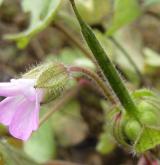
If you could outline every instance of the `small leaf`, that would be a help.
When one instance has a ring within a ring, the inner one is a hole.
[[[43,163],[54,157],[56,153],[55,143],[54,139],[52,126],[50,122],[50,120],[48,120],[34,133],[33,134],[31,138],[25,143],[24,144],[24,149],[27,154],[34,160],[39,163]]]
[[[123,3],[122,0],[115,0],[115,9],[113,19],[111,26],[108,30],[107,34],[110,36],[111,35],[120,28],[132,22],[141,14],[140,7],[137,0],[123,0]]]
[[[50,22],[54,19],[56,12],[59,6],[60,6],[61,0],[23,0],[22,3],[23,10],[26,12],[30,12],[31,16],[29,28],[24,31],[20,33],[16,34],[12,34],[6,35],[3,37],[6,39],[13,40],[17,42],[17,46],[20,48],[24,48],[28,43],[32,37],[47,27]]]

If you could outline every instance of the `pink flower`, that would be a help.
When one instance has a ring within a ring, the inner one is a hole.
[[[38,127],[40,103],[42,101],[43,93],[42,89],[38,89],[34,88],[35,80],[33,79],[12,79],[10,82],[6,83],[0,83],[0,96],[2,96],[6,97],[5,99],[0,102],[0,123],[1,123],[9,127],[9,130],[10,134],[19,139],[23,140],[27,140],[30,136],[33,130],[34,132]]]

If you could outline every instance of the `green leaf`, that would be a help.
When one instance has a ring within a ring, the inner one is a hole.
[[[153,5],[157,3],[160,3],[160,0],[144,0],[144,5],[147,6]]]
[[[4,160],[5,165],[19,165],[17,164],[21,165],[19,164],[28,165],[39,165],[39,164],[30,159],[24,152],[13,147],[8,144],[5,140],[1,140],[0,143],[0,158]]]
[[[56,153],[56,147],[54,139],[52,126],[50,120],[48,120],[34,133],[33,134],[31,138],[25,143],[24,144],[24,149],[27,154],[34,160],[39,163],[43,163],[54,157]],[[45,108],[44,110],[46,110]]]
[[[16,34],[5,35],[4,38],[7,39],[16,41],[19,48],[23,48],[27,45],[31,38],[41,31],[45,29],[54,18],[57,12],[58,7],[60,6],[61,0],[23,0],[22,3],[22,7],[25,13],[26,12],[30,12],[31,17],[30,20],[30,24],[28,28],[24,31],[20,33]]]
[[[132,22],[141,14],[140,7],[137,0],[123,0],[123,3],[122,0],[115,0],[115,8],[112,22],[111,26],[108,30],[107,34],[110,36],[111,35],[120,28]]]

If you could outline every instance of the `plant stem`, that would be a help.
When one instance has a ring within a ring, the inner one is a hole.
[[[117,71],[112,63],[108,57],[108,56],[97,39],[91,28],[83,21],[76,8],[74,0],[70,0],[71,3],[74,11],[78,20],[80,24],[82,33],[86,41],[99,65],[105,76],[108,80],[112,88],[119,99],[122,105],[127,112],[132,115],[136,117],[135,111],[137,108],[128,91],[120,77]]]
[[[57,111],[62,107],[75,96],[76,96],[76,95],[78,92],[80,88],[81,87],[76,87],[71,90],[66,92],[63,96],[64,97],[59,98],[55,103],[54,101],[54,105],[53,109],[49,110],[40,120],[39,126],[41,126],[48,118],[52,116],[53,113]]]
[[[96,73],[92,71],[82,67],[76,66],[70,66],[69,69],[70,72],[80,72],[88,76],[93,80],[96,82],[96,83],[100,88],[104,94],[104,95],[113,105],[117,104],[117,101],[113,95],[112,90],[113,89],[109,88],[108,87],[104,81],[102,80],[101,79]]]
[[[97,70],[98,74],[102,76],[104,80],[105,82],[106,80],[106,79],[98,64],[97,63],[97,62],[92,54],[83,46],[79,40],[72,35],[72,33],[70,33],[68,29],[63,26],[62,24],[58,23],[54,23],[54,26],[59,30],[67,37],[68,37],[69,40],[74,44],[83,52],[85,56],[89,58],[95,65],[97,68]],[[106,86],[108,86],[107,88],[109,88],[109,85],[107,83]]]

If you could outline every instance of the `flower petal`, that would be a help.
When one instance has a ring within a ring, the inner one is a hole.
[[[23,103],[20,105],[13,118],[9,126],[9,132],[15,137],[19,139],[26,140],[28,139],[32,132],[32,131],[37,129],[38,125],[37,121],[39,113],[39,107],[38,102],[32,102],[26,99],[24,99]]]
[[[7,98],[0,102],[0,123],[4,124],[5,125],[9,125],[13,117],[13,116],[15,113],[17,109],[18,104],[21,102],[22,98],[18,97],[7,97]]]
[[[34,114],[35,116],[34,117],[35,119],[33,125],[33,130],[37,130],[39,121],[39,114],[40,106],[40,102],[38,93],[36,93],[36,100],[35,105]]]
[[[22,92],[21,91],[20,87],[12,83],[0,83],[0,96],[5,96],[5,97],[18,95]]]
[[[0,96],[6,96],[4,97],[12,96],[23,95],[33,100],[35,99],[35,91],[34,86],[35,80],[33,79],[12,79],[11,82],[7,83],[0,83]]]
[[[20,90],[21,94],[25,96],[27,98],[32,101],[35,101],[36,97],[36,91],[34,87],[35,81],[34,79],[13,79],[12,78],[11,83],[14,84],[20,88]]]

